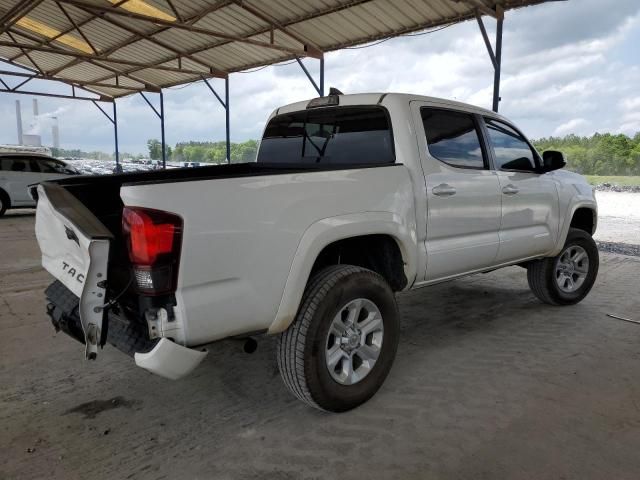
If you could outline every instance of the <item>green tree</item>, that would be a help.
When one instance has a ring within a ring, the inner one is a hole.
[[[149,153],[149,158],[151,159],[158,160],[162,158],[162,146],[160,141],[156,139],[150,139],[147,141],[147,145]]]
[[[583,174],[600,175],[640,175],[640,131],[632,137],[622,134],[596,133],[590,137],[581,137],[573,134],[562,137],[552,137],[539,139],[533,142],[537,149],[541,152],[545,150],[560,150],[566,154],[568,163],[567,168]]]

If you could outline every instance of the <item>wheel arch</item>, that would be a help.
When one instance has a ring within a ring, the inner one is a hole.
[[[0,187],[0,196],[3,200],[5,203],[7,209],[11,207],[11,200],[9,195],[4,189]]]
[[[2,200],[2,206],[0,206],[0,216],[4,215],[5,211],[11,208],[11,201],[10,197],[6,191],[4,189],[0,188],[0,200]]]
[[[570,228],[574,227],[585,231],[591,235],[594,234],[597,228],[597,204],[591,200],[587,201],[583,200],[571,204],[561,226],[561,229],[557,244],[551,256],[557,255],[562,249],[565,243]],[[590,231],[586,230],[590,227]]]
[[[375,247],[388,251],[388,257],[379,266],[361,265],[378,272],[389,281],[389,275],[395,281],[397,290],[409,288],[416,279],[417,249],[415,228],[411,228],[397,215],[387,212],[369,212],[362,214],[356,214],[327,218],[312,224],[303,234],[293,259],[276,316],[268,331],[271,335],[283,331],[293,322],[308,281],[312,274],[320,268],[337,263],[328,261],[324,255],[335,247],[351,242],[360,246],[367,242],[373,243]],[[398,275],[393,261],[402,261],[403,279]],[[394,257],[394,251],[400,254],[400,258]],[[348,263],[340,259],[338,263]]]
[[[575,209],[571,218],[570,224],[570,228],[577,228],[583,230],[589,234],[594,235],[597,221],[597,214],[595,210],[586,206],[582,206]]]

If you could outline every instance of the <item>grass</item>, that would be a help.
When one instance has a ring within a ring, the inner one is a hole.
[[[606,176],[590,175],[586,175],[587,180],[591,185],[595,185],[604,183],[608,183],[613,185],[624,186],[640,186],[640,176]]]

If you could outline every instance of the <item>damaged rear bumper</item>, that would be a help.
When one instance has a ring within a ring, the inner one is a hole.
[[[206,350],[201,351],[181,346],[166,338],[161,338],[152,350],[146,353],[134,353],[135,364],[153,373],[169,379],[175,380],[185,376],[197,367],[207,354]]]
[[[110,309],[105,316],[100,345],[108,343],[129,356],[134,358],[136,365],[162,377],[174,380],[184,377],[197,367],[207,354],[204,350],[191,349],[177,344],[167,338],[150,339],[148,330],[145,325],[134,322],[115,314]],[[84,344],[85,340],[78,312],[78,297],[57,280],[44,291],[48,301],[47,312],[56,331],[62,330],[73,338]]]

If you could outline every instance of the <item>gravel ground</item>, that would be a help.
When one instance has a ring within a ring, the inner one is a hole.
[[[597,241],[602,242],[637,245],[640,245],[640,193],[620,192],[611,192],[597,191],[596,196],[598,204],[598,227],[594,237]]]
[[[639,325],[606,317],[607,312],[639,321],[640,258],[603,253],[598,281],[590,295],[579,305],[561,308],[540,304],[528,290],[523,268],[513,267],[399,295],[402,328],[397,360],[383,388],[371,401],[356,410],[340,415],[323,414],[298,402],[285,389],[277,371],[273,339],[263,339],[256,354],[244,355],[238,342],[227,341],[214,344],[202,365],[185,380],[173,382],[146,373],[113,348],[104,348],[96,362],[84,362],[82,346],[64,334],[55,334],[44,312],[43,288],[52,280],[41,268],[33,231],[33,215],[11,214],[0,220],[0,304],[0,479],[266,479],[506,479],[636,480],[640,471],[640,379]]]

